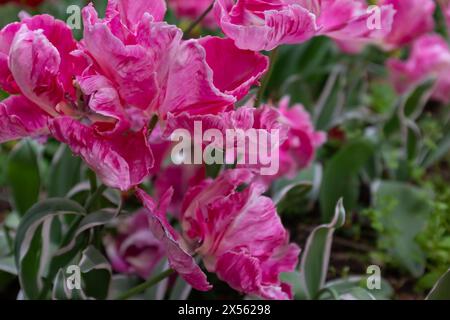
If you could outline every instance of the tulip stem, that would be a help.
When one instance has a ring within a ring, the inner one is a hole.
[[[270,57],[269,55],[270,63],[269,69],[262,81],[262,83],[257,95],[255,103],[255,108],[258,108],[261,104],[263,99],[272,75],[274,70],[274,65],[275,65],[278,54],[278,48],[276,48],[270,52]]]
[[[211,3],[208,7],[196,20],[192,22],[188,28],[186,29],[185,34],[188,36],[190,36],[192,32],[199,23],[210,13],[214,6],[215,0],[211,2]]]
[[[174,269],[169,269],[165,271],[156,276],[137,286],[118,296],[117,300],[126,300],[142,292],[163,280],[168,277],[174,273]]]

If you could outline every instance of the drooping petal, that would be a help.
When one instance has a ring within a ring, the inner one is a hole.
[[[67,144],[71,148],[73,152],[80,155],[85,161],[99,176],[106,185],[125,191],[139,184],[148,176],[153,164],[153,156],[147,141],[145,127],[142,131],[134,133],[129,132],[112,136],[105,136],[98,133],[94,127],[85,125],[76,120],[66,117],[61,117],[50,121],[50,130],[57,140]]]
[[[36,137],[41,135],[48,134],[47,122],[49,118],[49,116],[37,106],[23,96],[12,96],[0,102],[0,143],[8,141],[31,136],[32,137]]]
[[[162,243],[165,248],[166,252],[171,268],[175,270],[181,277],[197,290],[204,291],[210,290],[211,286],[208,282],[206,276],[202,271],[193,258],[182,246],[180,237],[176,231],[172,228],[167,220],[166,211],[172,195],[173,190],[169,189],[161,198],[159,206],[141,189],[137,189],[136,194],[147,210],[149,210],[149,221],[150,229],[156,238]]]

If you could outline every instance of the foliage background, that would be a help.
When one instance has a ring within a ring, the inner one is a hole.
[[[355,289],[363,284],[367,266],[374,264],[381,267],[385,283],[377,298],[422,299],[450,264],[450,107],[422,99],[429,93],[431,82],[425,82],[409,95],[399,97],[390,85],[384,63],[389,56],[406,56],[406,51],[385,53],[372,46],[357,56],[343,55],[330,39],[319,37],[301,45],[281,47],[267,92],[267,99],[275,101],[289,94],[292,103],[302,103],[310,111],[317,129],[329,132],[329,141],[320,151],[314,164],[307,170],[300,172],[294,180],[278,181],[271,190],[272,195],[279,199],[278,208],[284,223],[291,231],[292,238],[304,249],[307,238],[317,225],[331,221],[336,203],[343,197],[347,216],[335,233],[327,280],[335,280],[325,286],[350,291],[359,298],[362,293]],[[44,203],[40,210],[48,213],[61,205],[64,210],[57,220],[44,215],[38,228],[50,228],[52,237],[63,246],[68,244],[77,230],[67,230],[84,210],[81,206],[89,197],[94,180],[90,171],[65,147],[52,140],[44,145],[36,141],[28,140],[0,145],[0,298],[16,299],[20,289],[14,258],[19,238],[24,236],[19,225],[26,212],[39,200],[55,197],[66,197],[65,202]],[[111,212],[97,211],[93,231],[77,238],[75,248],[84,248],[80,256],[63,257],[47,274],[46,279],[55,278],[53,295],[59,295],[58,287],[65,277],[57,268],[72,260],[87,256],[92,263],[83,267],[86,295],[106,299],[111,278],[111,270],[96,268],[104,258],[101,252],[101,226],[110,220]],[[32,279],[36,278],[39,250],[29,250],[19,262],[26,272],[22,276],[29,292],[35,292]],[[83,0],[47,1],[38,8],[30,9],[31,13],[48,12],[65,21],[67,6],[73,4],[85,5]],[[214,293],[191,293],[190,298],[205,299],[236,296],[226,285],[217,282]],[[3,5],[0,10],[0,27],[15,20],[20,8],[14,5]],[[137,279],[114,276],[112,290],[119,291],[137,284]],[[120,196],[109,190],[102,199],[103,204],[97,208],[118,206]],[[297,298],[305,298],[296,274],[284,275],[297,286]],[[439,9],[436,14],[437,31],[447,37]],[[183,27],[187,23],[178,21],[169,12],[169,20]],[[101,12],[105,6],[105,0],[93,1]],[[155,289],[145,292],[145,298],[156,297]],[[34,237],[29,245],[39,247],[39,237]],[[182,292],[182,283],[177,281],[177,292]],[[325,233],[339,225],[323,229]],[[36,298],[48,298],[36,292]],[[325,276],[309,274],[312,278]],[[79,38],[81,31],[74,31]],[[311,289],[317,294],[319,288]]]

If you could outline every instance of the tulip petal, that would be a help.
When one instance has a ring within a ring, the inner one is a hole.
[[[235,96],[239,100],[245,96],[249,91],[252,85],[258,84],[258,81],[268,69],[269,65],[269,61],[267,57],[261,54],[252,51],[242,50],[236,47],[231,39],[224,39],[216,37],[204,37],[198,41],[206,49],[206,60],[208,64],[213,71],[214,81],[215,86],[223,92],[227,94]]]
[[[186,281],[197,290],[203,291],[207,291],[211,289],[211,286],[208,282],[205,274],[204,274],[191,255],[183,249],[180,243],[180,238],[177,232],[172,228],[167,220],[166,214],[166,210],[171,197],[173,190],[169,189],[161,198],[161,202],[158,207],[151,197],[149,197],[142,189],[137,189],[136,194],[143,204],[146,209],[150,211],[149,220],[150,228],[155,237],[162,243],[166,250],[166,254],[168,258],[170,266]]]
[[[145,128],[140,132],[135,133],[131,132],[109,136],[104,136],[99,134],[94,127],[87,126],[73,119],[66,117],[61,117],[50,121],[50,130],[57,140],[67,144],[71,148],[73,152],[80,155],[85,161],[99,176],[106,185],[125,191],[139,184],[148,176],[153,164],[153,156],[147,141]]]
[[[7,141],[32,136],[30,137],[35,137],[49,133],[48,132],[47,123],[49,116],[37,106],[23,96],[12,96],[0,102],[0,144]]]

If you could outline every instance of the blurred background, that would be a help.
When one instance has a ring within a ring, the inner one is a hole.
[[[334,236],[328,279],[349,279],[349,275],[365,275],[368,265],[380,265],[386,286],[379,297],[397,299],[422,299],[450,264],[450,106],[429,98],[433,80],[424,81],[408,94],[398,95],[391,84],[385,62],[389,57],[408,58],[409,49],[399,49],[386,53],[375,47],[367,47],[360,55],[343,54],[332,40],[319,36],[301,45],[281,47],[271,80],[266,91],[266,99],[276,102],[289,95],[292,103],[302,103],[310,113],[316,128],[328,133],[328,141],[319,151],[313,165],[299,172],[295,179],[282,179],[272,186],[270,193],[275,195],[289,185],[295,185],[277,206],[284,224],[290,230],[292,239],[303,247],[307,237],[317,225],[329,221],[337,201],[343,196],[347,214],[345,224]],[[63,196],[88,178],[89,172],[69,150],[55,141],[43,145],[38,141],[25,140],[0,145],[0,299],[17,297],[19,286],[14,270],[11,254],[15,231],[22,216],[37,200],[53,196]],[[67,7],[71,5],[85,6],[87,0],[4,1],[0,2],[0,27],[17,20],[18,14],[23,10],[30,14],[49,13],[63,20],[68,18]],[[191,299],[234,297],[234,293],[225,285],[219,284],[214,293],[192,293]],[[167,20],[185,29],[193,19],[188,16],[179,16],[171,9]],[[435,13],[436,31],[449,41],[442,13],[438,7]],[[220,34],[212,25],[200,25],[193,34]],[[105,10],[106,0],[93,1],[100,12]],[[82,30],[74,30],[75,37],[80,38]],[[0,92],[2,100],[7,94]]]

